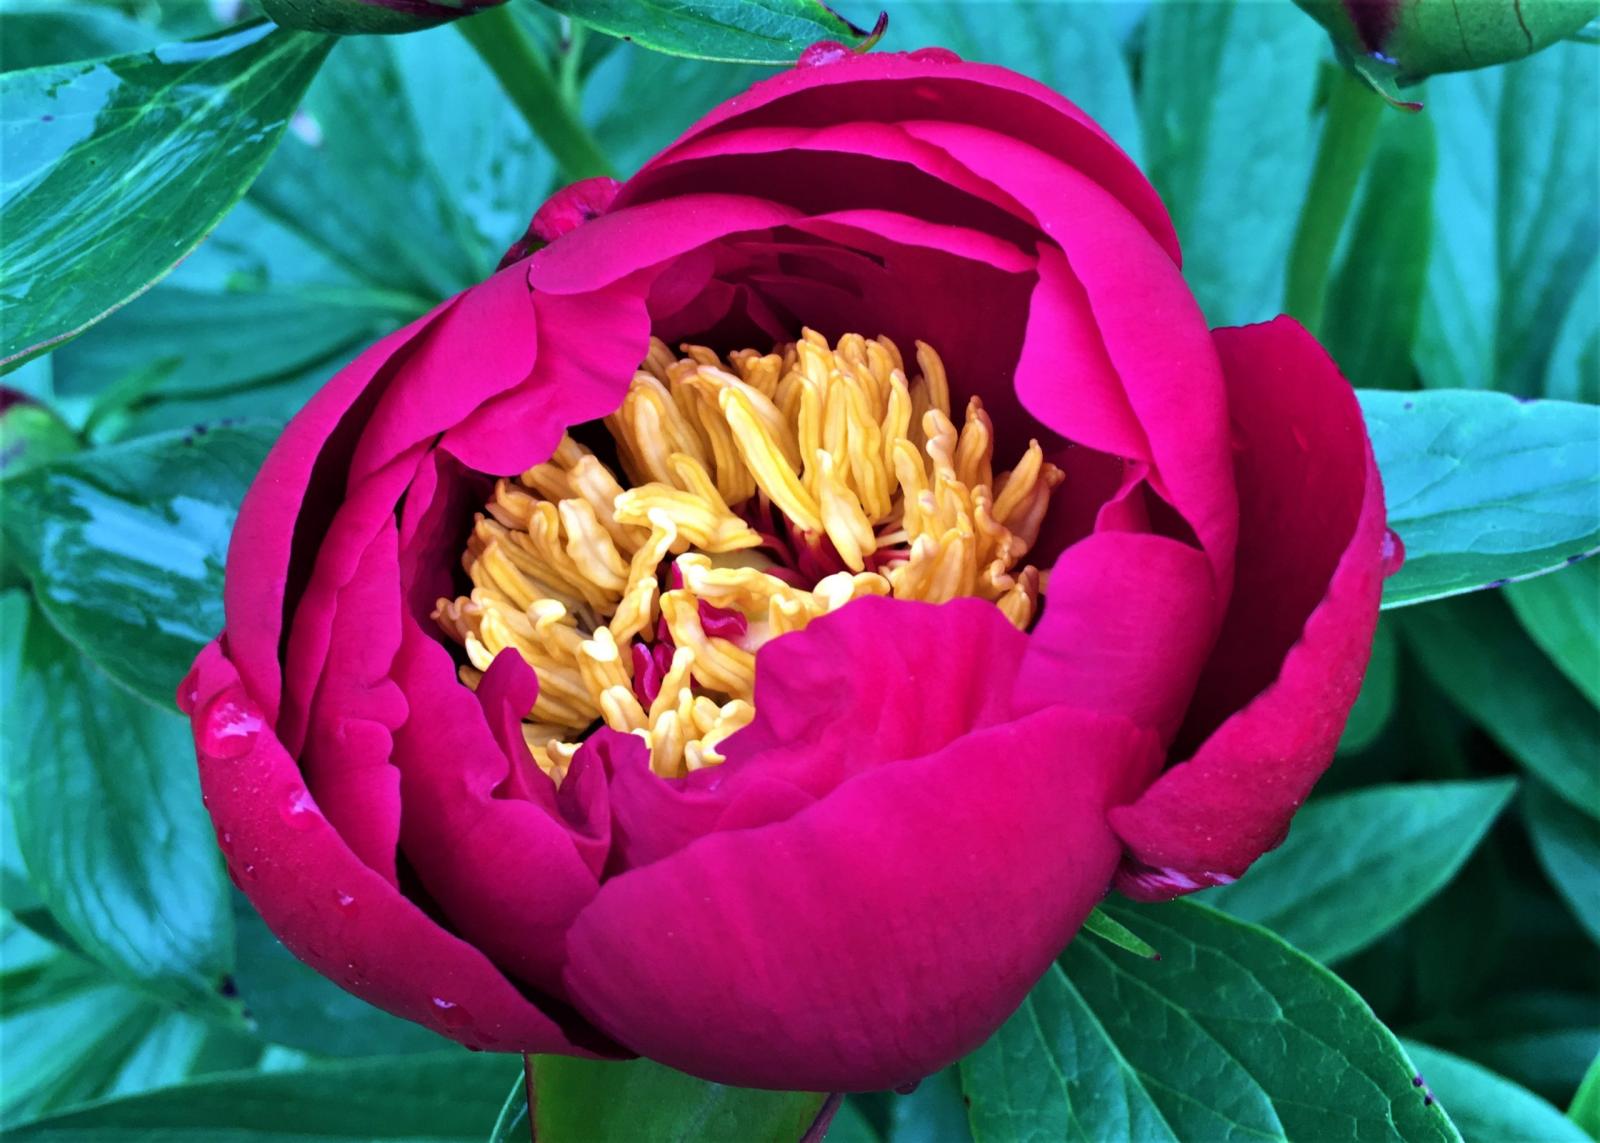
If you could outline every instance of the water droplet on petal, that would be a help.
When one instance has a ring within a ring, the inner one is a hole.
[[[920,1085],[921,1080],[914,1080],[898,1086],[893,1089],[897,1094],[904,1095],[909,1095],[915,1092]]]
[[[940,47],[927,47],[910,52],[910,58],[920,62],[947,64],[957,64],[962,62],[961,57],[953,51]]]
[[[225,855],[231,856],[233,852],[234,842],[233,835],[227,831],[221,831],[218,836],[218,841],[219,847]]]
[[[471,1020],[470,1014],[458,1004],[440,997],[432,997],[431,1002],[436,1012],[439,1022],[447,1028],[458,1028],[466,1026]]]
[[[1406,555],[1404,543],[1399,534],[1391,528],[1386,528],[1380,549],[1380,570],[1385,579],[1401,571]]]
[[[796,61],[796,67],[815,67],[837,62],[852,55],[852,50],[837,41],[822,41],[811,45],[804,50]]]
[[[347,916],[352,916],[358,911],[358,905],[356,899],[353,895],[342,891],[335,891],[335,901],[341,913]]]
[[[231,688],[220,693],[209,702],[202,717],[199,737],[200,751],[213,758],[224,759],[238,758],[250,753],[264,724],[260,713],[239,688]]]
[[[285,823],[297,831],[305,831],[314,827],[321,819],[321,814],[310,792],[302,786],[295,786],[288,791],[280,803],[280,815]]]
[[[244,878],[252,881],[256,880],[257,876],[256,866],[252,863],[247,862],[242,866],[241,871]]]

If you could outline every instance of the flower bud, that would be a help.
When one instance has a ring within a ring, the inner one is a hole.
[[[337,34],[395,34],[423,30],[497,5],[504,0],[261,0],[269,18],[283,27]]]
[[[1359,61],[1363,56],[1394,67],[1394,79],[1401,84],[1414,83],[1436,73],[1474,69],[1519,59],[1570,35],[1600,14],[1600,3],[1595,0],[1475,0],[1470,4],[1455,0],[1295,0],[1301,7],[1329,31],[1340,53]]]

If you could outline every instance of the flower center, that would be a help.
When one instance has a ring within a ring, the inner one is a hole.
[[[953,424],[947,375],[937,352],[919,341],[913,380],[893,342],[847,334],[834,346],[809,329],[799,341],[764,355],[746,349],[721,360],[711,350],[689,345],[678,358],[657,338],[607,427],[630,488],[593,452],[566,435],[549,460],[497,485],[462,555],[472,593],[438,603],[433,618],[467,650],[461,680],[473,688],[498,653],[512,647],[537,673],[540,693],[522,728],[533,758],[559,782],[583,737],[598,723],[644,738],[654,772],[670,777],[723,761],[717,745],[752,720],[756,650],[763,644],[867,594],[938,603],[966,595],[992,600],[1019,629],[1031,623],[1042,584],[1037,568],[1018,564],[1036,540],[1051,492],[1063,478],[1034,440],[1012,471],[993,473],[993,428],[977,396],[968,402],[962,427]]]

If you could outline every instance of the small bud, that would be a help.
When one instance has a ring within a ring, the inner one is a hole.
[[[284,27],[335,34],[395,34],[423,30],[497,5],[504,0],[261,0],[269,19]]]
[[[1364,75],[1363,63],[1383,64],[1400,85],[1415,83],[1433,74],[1473,69],[1516,60],[1569,36],[1600,15],[1600,0],[1444,0],[1296,0],[1297,4],[1328,30],[1342,57]]]

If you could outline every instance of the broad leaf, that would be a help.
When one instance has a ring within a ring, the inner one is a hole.
[[[1580,812],[1536,782],[1525,791],[1525,816],[1536,855],[1548,875],[1579,921],[1595,940],[1600,944],[1600,819]]]
[[[213,38],[105,60],[52,65],[0,75],[0,102],[7,157],[0,193],[4,224],[0,245],[0,295],[8,314],[0,340],[0,363],[13,362],[73,335],[149,287],[200,241],[243,194],[269,155],[331,43],[326,38],[258,25]]]
[[[1600,1139],[1600,1055],[1596,1055],[1568,1109],[1568,1116],[1575,1123],[1592,1139]]]
[[[1308,126],[1317,67],[1325,46],[1316,25],[1290,5],[1220,0],[1211,2],[1152,5],[1146,28],[1139,97],[1146,169],[1171,212],[1183,246],[1185,274],[1213,325],[1267,320],[1279,311],[1289,247],[1312,163],[1315,136]]]
[[[1547,988],[1525,991],[1496,991],[1463,1008],[1405,1028],[1406,1034],[1467,1058],[1551,1100],[1563,1101],[1577,1088],[1600,1048],[1600,1027],[1596,1026],[1594,992]]]
[[[363,1143],[470,1141],[481,1143],[520,1060],[502,1055],[474,1055],[459,1051],[446,1054],[314,1064],[295,1071],[219,1076],[58,1114],[17,1128],[9,1138],[30,1143],[129,1143],[158,1140],[162,1143],[213,1143],[221,1139],[253,1143],[359,1140]]]
[[[818,0],[542,0],[549,7],[595,29],[657,51],[705,60],[758,63],[785,63],[794,61],[809,45],[821,41],[838,41],[853,44],[866,34]]]
[[[1179,902],[1155,907],[1115,906],[1108,910],[1164,954],[1159,963],[1132,958],[1092,941],[1076,940],[997,1035],[960,1065],[976,1140],[1137,1140],[1391,1138],[1415,1141],[1460,1139],[1446,1116],[1413,1085],[1414,1070],[1395,1038],[1356,994],[1329,972],[1266,931],[1193,903]]]
[[[1567,570],[1506,587],[1505,595],[1526,631],[1564,674],[1596,705],[1600,707],[1600,560],[1586,560]]]
[[[739,1140],[743,1143],[790,1143],[804,1135],[819,1113],[825,1097],[820,1094],[748,1090],[709,1083],[643,1059],[625,1062],[595,1061],[548,1055],[533,1057],[534,1131],[541,1143],[690,1143],[695,1140]]]
[[[1512,795],[1516,782],[1505,780],[1422,783],[1371,788],[1311,802],[1296,814],[1286,843],[1259,860],[1239,882],[1206,891],[1200,899],[1235,916],[1264,925],[1313,958],[1329,964],[1364,947],[1400,923],[1444,886],[1466,861]]]
[[[1394,393],[1367,390],[1359,394],[1386,491],[1389,523],[1405,542],[1406,564],[1385,585],[1384,606],[1394,607],[1493,586],[1557,569],[1600,548],[1600,407],[1559,401],[1520,402],[1506,394],[1453,392]]]
[[[1583,1132],[1548,1102],[1517,1084],[1459,1056],[1410,1040],[1403,1042],[1430,1092],[1442,1103],[1468,1143],[1507,1143],[1518,1139],[1543,1143],[1587,1143]]]
[[[1360,751],[1373,742],[1386,726],[1395,709],[1398,686],[1398,651],[1392,626],[1381,620],[1375,632],[1371,655],[1362,685],[1339,742],[1340,754],[1352,754]]]
[[[1478,723],[1509,753],[1579,810],[1600,816],[1600,769],[1593,762],[1600,754],[1600,714],[1523,635],[1501,599],[1482,594],[1405,612],[1400,631],[1431,678],[1468,718]]]
[[[154,436],[81,454],[22,473],[0,485],[8,508],[0,522],[12,556],[29,576],[39,602],[62,633],[120,683],[170,710],[176,687],[201,647],[222,629],[221,587],[228,540],[237,507],[277,431],[271,426],[227,425]]]
[[[890,1122],[889,1143],[972,1143],[973,1138],[969,1122],[968,1108],[963,1094],[959,1067],[950,1067],[925,1079],[912,1092],[894,1099],[890,1106]]]
[[[210,825],[201,804],[187,721],[132,696],[97,672],[35,613],[27,621],[22,663],[4,712],[7,793],[19,850],[39,899],[78,947],[113,973],[194,1008],[225,1014],[232,1008],[219,994],[232,963],[232,930],[221,863],[216,858]]]

